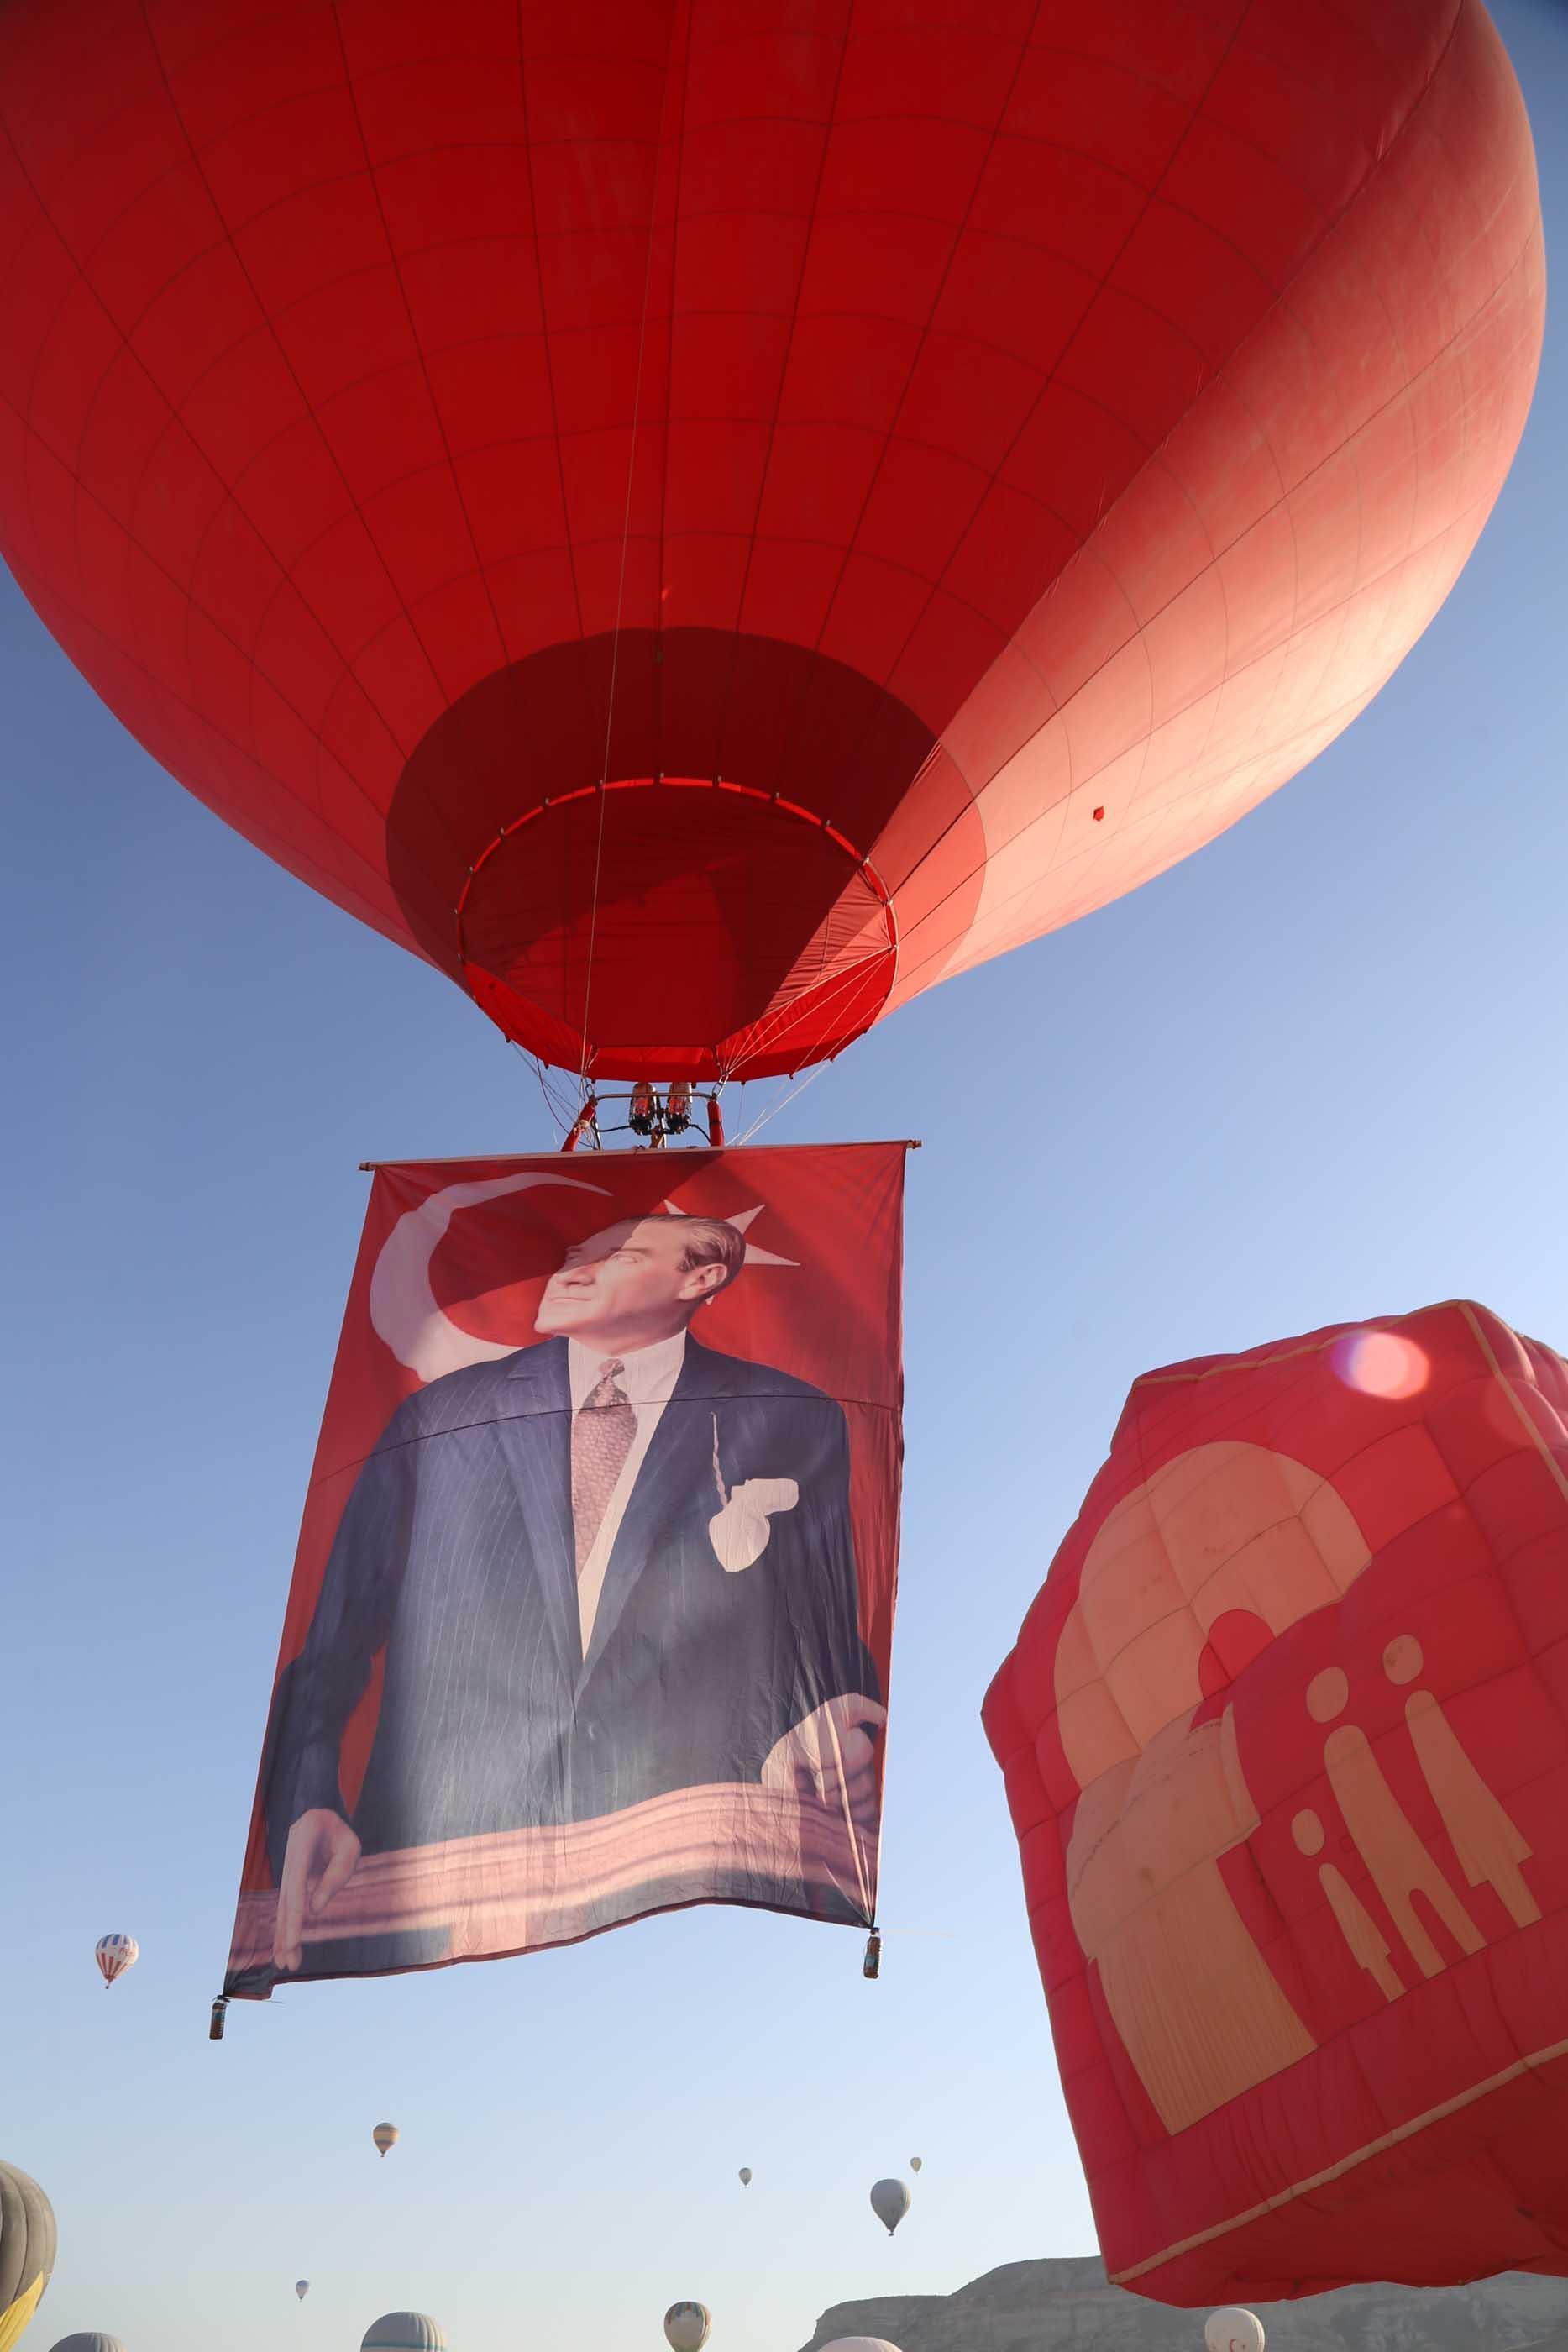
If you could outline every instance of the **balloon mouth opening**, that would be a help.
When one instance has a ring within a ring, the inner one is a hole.
[[[615,779],[540,800],[499,831],[471,866],[455,912],[462,979],[471,996],[511,1040],[544,1061],[601,1080],[653,1076],[709,1082],[785,1075],[832,1056],[869,1028],[886,1003],[898,964],[896,924],[890,894],[868,856],[827,817],[789,798],[726,779],[659,774]]]

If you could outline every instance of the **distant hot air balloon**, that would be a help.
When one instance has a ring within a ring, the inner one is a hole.
[[[296,2282],[295,2290],[298,2299],[303,2302],[309,2290],[309,2280],[302,2279]]]
[[[381,2122],[375,2126],[372,2133],[373,2143],[383,2159],[392,2147],[399,2142],[400,2135],[398,2127],[388,2122]]]
[[[29,2323],[48,2284],[56,2254],[57,2237],[55,2217],[47,2197],[33,2178],[8,2164],[0,2163],[0,2352],[11,2352]]]
[[[1264,2352],[1265,2332],[1261,2323],[1254,2313],[1244,2308],[1230,2306],[1215,2310],[1205,2323],[1205,2342],[1207,2352]]]
[[[551,7],[481,9],[484,35],[450,47],[451,0],[257,12],[253,1],[34,0],[0,8],[0,79],[20,157],[0,180],[0,548],[46,625],[151,755],[293,873],[451,977],[515,1040],[576,1075],[693,1079],[803,1070],[925,989],[1134,889],[1235,822],[1331,741],[1379,688],[1448,594],[1496,499],[1528,411],[1543,320],[1541,217],[1529,122],[1485,8],[1464,0],[1171,6],[1171,0],[1065,0],[984,8],[879,0],[870,35],[853,8],[749,5],[732,40],[672,0],[574,0],[567,54]]]
[[[1454,2284],[1512,2267],[1568,2276],[1568,1361],[1473,1303],[1451,1301],[1413,1313],[1280,1339],[1245,1352],[1170,1365],[1135,1381],[1100,1470],[985,1701],[985,1726],[1006,1778],[1064,2089],[1111,2284],[1188,2309],[1243,2292],[1264,2303],[1323,2281]],[[1207,2325],[1210,2347],[1233,2320],[1244,2352],[1256,2322],[1227,2306]]]
[[[133,1937],[122,1934],[109,1934],[99,1938],[95,1948],[95,1958],[107,1988],[136,1963],[139,1954],[139,1944]]]
[[[749,2186],[753,2177],[752,2168],[748,2166],[740,2168],[738,2177],[742,2186]]]
[[[912,2171],[918,2174],[922,2168],[923,2159],[917,2156],[910,2158],[910,2167]]]
[[[858,2336],[845,2338],[835,2339],[822,2348],[822,2352],[898,2352],[898,2348],[886,2340]]]
[[[121,2340],[103,2331],[82,2331],[70,2334],[51,2347],[51,2352],[127,2352]]]
[[[889,2178],[878,2180],[870,2190],[870,2203],[878,2219],[883,2221],[891,2237],[910,2209],[912,2194],[909,2185],[901,2179]]]
[[[371,2325],[361,2339],[361,2352],[445,2352],[446,2337],[439,2323],[428,2315],[404,2311],[385,2315]]]
[[[673,2352],[701,2352],[708,2338],[711,2327],[711,2315],[707,2308],[699,2303],[685,2301],[674,2304],[666,2313],[664,2325],[666,2339]]]

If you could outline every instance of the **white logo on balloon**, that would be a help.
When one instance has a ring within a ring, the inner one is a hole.
[[[497,1360],[516,1353],[518,1341],[491,1342],[461,1328],[440,1309],[431,1285],[432,1262],[456,1213],[544,1184],[606,1195],[607,1189],[581,1180],[530,1171],[449,1185],[399,1218],[378,1257],[370,1286],[369,1308],[372,1328],[398,1361],[425,1383],[477,1362]],[[747,1244],[744,1261],[747,1265],[793,1266],[796,1263]],[[762,1208],[759,1204],[725,1221],[744,1235]],[[664,1213],[684,1215],[666,1202]]]

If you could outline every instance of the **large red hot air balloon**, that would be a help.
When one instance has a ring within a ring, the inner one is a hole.
[[[298,875],[458,981],[511,1036],[551,1061],[601,1076],[752,1076],[811,1063],[934,982],[1104,904],[1208,841],[1329,743],[1383,682],[1445,598],[1494,500],[1525,418],[1542,324],[1542,261],[1532,153],[1520,91],[1480,0],[6,0],[0,24],[0,547],[47,625],[145,746],[214,808]]]
[[[1162,1370],[1135,1382],[1105,1464],[986,1701],[986,1726],[1006,1777],[1062,2078],[1113,2283],[1178,2305],[1299,2294],[1360,2279],[1436,2285],[1511,2268],[1568,2273],[1568,1363],[1462,1303]]]

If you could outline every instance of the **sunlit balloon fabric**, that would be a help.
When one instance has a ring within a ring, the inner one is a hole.
[[[445,2352],[447,2339],[440,2323],[424,2314],[405,2311],[387,2314],[373,2323],[361,2339],[361,2352]]]
[[[49,2282],[57,2252],[56,2219],[49,2200],[37,2181],[16,2167],[0,2161],[0,2352],[12,2352],[35,2315]]]
[[[1113,2282],[1184,2305],[1282,2297],[1359,2279],[1441,2284],[1511,2268],[1568,2273],[1568,1366],[1475,1305],[1451,1304],[1151,1373],[1134,1383],[1105,1464],[986,1701],[986,1726],[1006,1777],[1061,2070]]]
[[[875,1914],[883,1745],[897,1549],[901,1425],[902,1143],[789,1150],[680,1150],[395,1165],[376,1172],[301,1532],[226,1987],[264,1998],[278,1979],[378,1973],[566,1943],[657,1909],[716,1899],[869,1926]]]
[[[925,988],[1112,899],[1206,843],[1313,757],[1375,693],[1446,596],[1498,493],[1528,409],[1542,322],[1542,259],[1532,149],[1517,84],[1480,0],[10,0],[0,13],[0,549],[49,629],[153,755],[273,857],[465,986],[509,1034],[552,1061],[606,1076],[762,1075],[817,1060]]]

